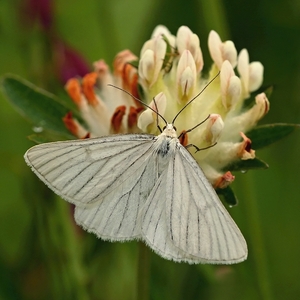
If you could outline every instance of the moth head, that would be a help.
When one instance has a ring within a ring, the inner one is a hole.
[[[173,124],[169,123],[165,126],[164,126],[163,130],[163,134],[169,137],[176,138],[177,138],[176,128]]]

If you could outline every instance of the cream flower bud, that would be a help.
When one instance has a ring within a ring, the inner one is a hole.
[[[264,68],[262,64],[259,62],[251,62],[249,66],[249,74],[250,72],[249,81],[249,91],[251,92],[256,90],[262,85],[263,79],[263,72]]]
[[[265,93],[261,93],[257,95],[255,99],[256,101],[256,105],[255,109],[256,113],[256,120],[259,121],[262,117],[266,115],[269,110],[270,106],[270,104],[267,97],[266,97]]]
[[[269,110],[269,102],[264,92],[260,94],[258,94],[255,98],[256,104],[249,110],[244,114],[241,116],[244,116],[244,120],[245,124],[247,124],[249,128],[253,127],[264,115],[266,115]],[[245,131],[247,130],[242,130]]]
[[[185,50],[189,50],[189,51],[194,59],[196,67],[197,73],[198,73],[202,70],[203,66],[203,59],[202,52],[200,46],[200,42],[198,36],[191,31],[187,26],[182,26],[178,29],[177,36],[177,47],[179,54],[183,54]]]
[[[256,103],[248,110],[240,115],[234,117],[226,121],[226,139],[228,140],[232,139],[240,132],[246,132],[250,129],[257,124],[257,123],[269,110],[269,102],[265,94],[266,93],[262,93],[257,95],[255,99]]]
[[[154,51],[149,49],[147,49],[143,54],[143,55],[141,58],[139,66],[139,76],[143,79],[149,84],[147,85],[151,85],[153,81],[155,65],[155,60]]]
[[[143,132],[152,133],[152,134],[156,132],[158,130],[157,129],[156,125],[157,119],[157,117],[160,122],[160,117],[154,112],[150,109],[148,108],[140,114],[137,125]],[[155,96],[155,103],[154,103],[153,99],[149,105],[154,111],[158,111],[161,115],[164,115],[166,108],[167,102],[165,94],[162,92]]]
[[[166,53],[166,47],[167,47],[166,43],[161,36],[158,36],[146,42],[143,47],[141,51],[141,58],[139,64],[138,72],[141,79],[143,79],[145,85],[150,87],[154,84],[158,77],[160,71],[162,67],[164,58]]]
[[[247,49],[242,49],[238,57],[238,63],[237,68],[240,75],[244,92],[245,96],[248,97],[250,92],[257,90],[261,85],[263,80],[263,69],[264,71],[263,65],[259,62],[253,62],[249,64],[249,55]]]
[[[219,36],[216,32],[212,30],[209,35],[208,40],[208,45],[210,54],[212,59],[219,69],[221,69],[222,65],[225,60],[228,60],[233,67],[235,67],[237,63],[237,52],[234,44],[232,41],[228,41],[222,42]]]
[[[215,143],[218,139],[224,127],[224,123],[220,115],[218,114],[211,114],[207,122],[206,128],[204,133],[206,141],[211,145]]]
[[[163,25],[159,25],[155,27],[151,36],[152,39],[162,35],[171,35],[171,34],[167,27]]]
[[[222,65],[222,67],[220,73],[221,87],[221,91],[222,103],[225,109],[228,110],[239,100],[241,93],[241,84],[240,80],[237,76],[236,77],[231,64],[226,60]]]
[[[178,102],[180,103],[188,101],[193,96],[193,92],[195,88],[197,75],[196,77],[196,67],[195,62],[192,55],[189,50],[185,50],[182,54],[179,60],[178,65],[176,77],[177,87],[177,92]]]
[[[227,142],[220,140],[216,146],[211,148],[209,155],[205,157],[206,162],[210,161],[210,165],[217,170],[221,170],[233,162],[241,159],[246,160],[255,158],[255,151],[251,147],[251,140],[244,134],[241,131],[239,134],[243,139],[242,141],[232,142]],[[216,156],[223,159],[216,160]]]
[[[233,67],[236,67],[237,63],[237,51],[233,42],[231,41],[225,41],[223,44],[222,55],[223,53],[223,59],[229,61]]]
[[[158,25],[154,30],[151,37],[154,38],[161,36],[165,36],[168,40],[171,46],[175,48],[175,36],[171,34],[169,30],[165,26],[161,25]]]

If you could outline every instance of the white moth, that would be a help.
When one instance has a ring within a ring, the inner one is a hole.
[[[173,125],[175,118],[172,123],[167,125],[160,135],[156,136],[144,134],[126,134],[82,140],[55,142],[34,146],[25,153],[25,161],[42,181],[59,196],[76,206],[75,213],[76,223],[103,240],[117,241],[142,240],[157,253],[164,258],[180,262],[196,263],[229,264],[241,262],[247,258],[247,245],[238,227],[220,201],[215,191],[192,156],[180,143]]]

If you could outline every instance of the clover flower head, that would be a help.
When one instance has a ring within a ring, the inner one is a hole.
[[[227,167],[234,162],[244,160],[250,160],[255,158],[255,152],[251,147],[251,141],[246,135],[269,110],[269,101],[264,93],[257,94],[251,105],[245,105],[247,99],[261,86],[263,79],[263,65],[259,62],[249,62],[248,52],[244,48],[238,55],[233,41],[223,41],[215,31],[211,31],[208,38],[208,47],[213,63],[208,74],[203,74],[203,68],[204,64],[199,37],[186,26],[181,26],[178,30],[176,36],[172,35],[166,27],[161,25],[156,27],[150,39],[143,44],[139,59],[127,49],[116,56],[114,63],[114,71],[111,72],[105,62],[101,60],[94,64],[95,71],[85,76],[82,80],[72,79],[67,83],[66,88],[70,96],[77,105],[86,127],[82,126],[70,113],[65,118],[65,124],[73,134],[80,138],[88,136],[100,136],[117,133],[140,133],[159,134],[157,124],[164,126],[163,120],[157,116],[156,111],[171,123],[179,111],[183,109],[174,122],[180,141],[184,146],[194,145],[198,148],[209,148],[195,153],[193,147],[188,148],[203,170],[206,176],[215,188],[225,188],[235,179]],[[106,85],[109,83],[121,87],[150,106],[152,110],[143,106],[127,94]],[[207,86],[214,77],[216,78]],[[196,126],[205,120],[203,124]]]

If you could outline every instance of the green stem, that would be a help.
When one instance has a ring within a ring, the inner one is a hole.
[[[250,237],[250,242],[253,246],[250,250],[255,263],[255,267],[257,282],[260,292],[262,299],[267,300],[273,299],[271,286],[268,268],[267,255],[266,255],[261,223],[260,220],[259,211],[255,189],[255,185],[253,181],[253,174],[246,174],[243,179],[239,178],[239,188],[243,191],[243,195],[247,195],[247,199],[244,198],[246,208],[246,212],[248,227],[248,234]]]
[[[140,300],[148,300],[149,298],[149,291],[150,269],[150,254],[151,256],[149,249],[143,242],[139,242],[139,249],[137,279],[137,299]]]

